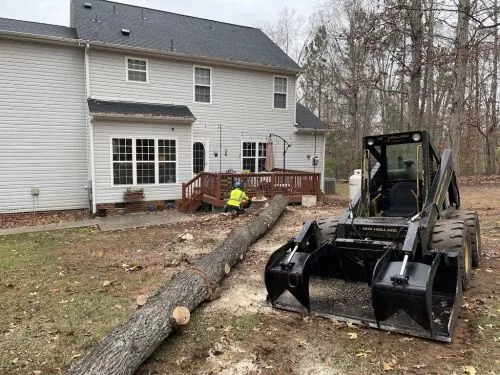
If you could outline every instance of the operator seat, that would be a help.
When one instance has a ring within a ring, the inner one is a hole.
[[[392,217],[411,217],[417,213],[417,196],[416,198],[417,184],[414,182],[397,182],[391,188],[389,194],[389,208],[383,212],[383,216]]]

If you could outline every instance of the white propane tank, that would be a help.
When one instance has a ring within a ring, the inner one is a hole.
[[[361,169],[355,169],[353,174],[349,177],[349,199],[352,200],[357,195],[361,188],[361,182],[362,178],[361,173]]]

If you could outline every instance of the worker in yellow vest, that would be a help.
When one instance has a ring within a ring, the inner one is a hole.
[[[230,198],[225,205],[224,212],[232,211],[236,211],[238,213],[244,213],[245,209],[249,207],[251,203],[251,201],[242,189],[243,189],[243,184],[240,180],[235,183],[235,188],[230,192]]]

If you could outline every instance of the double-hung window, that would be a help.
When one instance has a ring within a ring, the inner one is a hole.
[[[127,64],[127,81],[139,82],[148,83],[148,62],[146,59],[126,58]]]
[[[211,91],[212,81],[211,68],[201,67],[194,67],[194,101],[204,103],[211,103]]]
[[[286,109],[287,105],[287,77],[281,77],[275,76],[274,79],[274,86],[273,84],[274,89],[273,106],[275,108]]]
[[[175,183],[176,181],[176,140],[163,140],[159,139],[158,142],[159,168],[159,183]]]
[[[112,138],[112,179],[113,185],[141,185],[156,184],[177,183],[177,167],[176,140],[170,139],[123,138]]]
[[[113,157],[112,155],[113,175],[113,185],[129,185],[133,184],[133,160],[132,139],[116,139],[116,138],[112,140],[112,149]]]
[[[248,170],[251,172],[260,172],[265,170],[265,164],[267,144],[264,142],[243,142],[242,149],[242,170]]]
[[[156,171],[155,170],[155,139],[136,139],[136,158],[137,184],[154,184]]]

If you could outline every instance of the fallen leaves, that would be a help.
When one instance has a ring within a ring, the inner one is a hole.
[[[348,332],[349,339],[352,340],[357,339],[358,337],[357,333],[353,332]]]
[[[393,366],[392,363],[383,362],[382,367],[384,371],[389,371],[393,370]]]
[[[477,371],[476,371],[475,367],[468,365],[462,367],[463,371],[468,375],[476,375]]]
[[[356,354],[356,357],[359,357],[366,358],[370,356],[371,356],[372,350],[363,350],[365,351],[361,351]]]
[[[134,265],[122,264],[122,268],[123,268],[128,272],[136,271],[137,270],[141,270],[143,267],[141,265],[135,264]]]

